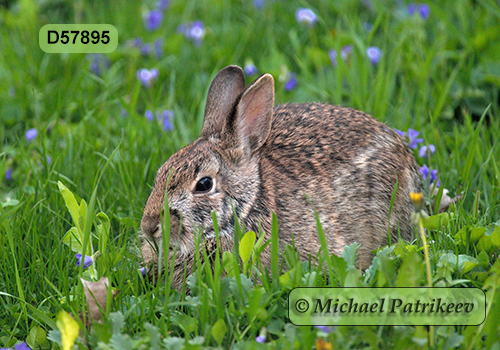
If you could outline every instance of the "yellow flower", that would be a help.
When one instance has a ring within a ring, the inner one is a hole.
[[[316,349],[319,350],[333,350],[333,348],[332,344],[321,338],[317,338],[316,341]]]

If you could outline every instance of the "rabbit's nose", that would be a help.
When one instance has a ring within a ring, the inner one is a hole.
[[[144,215],[141,221],[141,231],[148,236],[152,237],[155,232],[159,229],[159,219],[155,217],[147,215]]]

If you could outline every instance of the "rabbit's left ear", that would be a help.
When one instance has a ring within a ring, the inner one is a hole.
[[[229,115],[222,132],[221,137],[230,145],[241,149],[245,154],[249,155],[256,151],[264,144],[268,137],[270,132],[274,101],[274,78],[269,74],[264,74],[246,88],[236,106],[235,113]]]
[[[242,93],[245,88],[245,80],[243,71],[240,67],[232,65],[225,68],[218,73],[213,80],[210,86],[207,98],[202,134],[203,138],[212,136],[219,137],[226,119],[237,97]]]

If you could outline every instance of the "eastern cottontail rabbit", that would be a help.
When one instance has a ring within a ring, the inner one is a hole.
[[[409,240],[413,233],[411,192],[421,192],[422,182],[415,159],[400,136],[389,127],[362,112],[347,108],[316,103],[279,105],[274,108],[274,81],[272,75],[264,74],[246,88],[242,69],[236,66],[229,66],[219,72],[212,82],[208,94],[201,138],[171,156],[158,171],[154,187],[146,204],[141,224],[143,258],[155,266],[158,262],[154,241],[159,245],[162,239],[160,219],[168,175],[172,171],[167,190],[171,221],[171,249],[177,244],[177,254],[174,269],[173,288],[181,288],[185,264],[188,276],[192,271],[195,253],[195,233],[202,229],[206,247],[215,247],[215,238],[211,215],[214,210],[219,222],[221,244],[224,250],[232,250],[234,229],[233,206],[247,230],[258,232],[259,222],[266,235],[270,238],[271,212],[277,213],[280,244],[291,244],[294,236],[295,246],[303,258],[316,255],[320,247],[313,207],[318,212],[326,237],[330,253],[340,255],[346,245],[356,242],[360,244],[358,264],[364,268],[368,267],[373,256],[372,251],[386,244],[389,225],[393,243],[399,235]],[[270,266],[269,246],[261,257],[263,264]],[[389,220],[390,201],[397,182],[397,191]],[[158,269],[152,268],[149,273],[154,274]]]

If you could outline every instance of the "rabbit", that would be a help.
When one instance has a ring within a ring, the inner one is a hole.
[[[293,242],[302,259],[315,257],[320,249],[314,209],[318,213],[326,238],[329,252],[340,255],[347,244],[360,243],[358,262],[359,268],[365,269],[370,265],[376,249],[387,244],[389,227],[393,243],[400,237],[411,241],[413,234],[411,192],[422,192],[422,179],[415,159],[400,135],[392,129],[363,112],[348,108],[319,103],[274,105],[274,80],[270,74],[264,74],[246,87],[243,70],[237,66],[227,66],[216,75],[209,88],[201,137],[171,156],[158,170],[154,186],[146,204],[141,222],[141,248],[144,261],[154,267],[149,269],[150,278],[157,272],[158,260],[156,248],[162,241],[160,214],[163,210],[164,194],[168,195],[171,225],[169,261],[176,246],[176,256],[172,284],[172,288],[180,290],[185,276],[192,273],[195,255],[195,234],[201,230],[205,245],[209,251],[216,248],[211,212],[215,211],[218,221],[221,250],[233,250],[234,221],[233,207],[247,231],[259,232],[259,224],[266,239],[270,239],[272,213],[277,214],[280,248]],[[270,268],[270,246],[259,256],[264,266]],[[389,218],[391,200],[397,183],[397,190]]]

